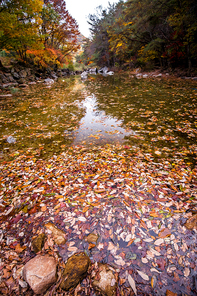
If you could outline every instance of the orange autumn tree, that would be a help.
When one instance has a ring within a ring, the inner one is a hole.
[[[77,41],[77,36],[79,35],[78,26],[76,22],[66,9],[65,0],[3,0],[0,3],[0,49],[6,49],[11,50],[17,53],[19,59],[25,62],[33,63],[42,67],[45,67],[62,64],[69,56],[79,48]]]
[[[40,28],[40,35],[42,38],[44,47],[43,50],[35,51],[28,52],[30,57],[34,56],[33,58],[35,63],[40,65],[44,67],[47,65],[52,65],[54,64],[59,65],[65,62],[65,57],[78,50],[79,46],[77,43],[77,36],[79,35],[78,26],[76,22],[69,13],[66,9],[65,1],[61,0],[44,0],[44,3],[42,11],[42,25]]]

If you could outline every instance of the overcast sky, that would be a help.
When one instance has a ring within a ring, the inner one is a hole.
[[[66,4],[66,7],[72,17],[76,19],[77,23],[78,23],[80,32],[86,37],[89,37],[90,33],[89,30],[89,26],[87,22],[88,16],[90,14],[94,14],[96,11],[96,7],[102,5],[104,9],[108,7],[108,2],[112,3],[116,3],[120,1],[118,0],[65,0]]]

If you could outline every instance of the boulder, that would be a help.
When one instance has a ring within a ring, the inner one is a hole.
[[[96,271],[96,275],[93,276],[93,280],[92,284],[95,290],[99,291],[102,295],[109,296],[115,296],[118,284],[118,275],[114,269],[110,266],[106,264],[102,264],[100,263],[98,264],[98,268]]]
[[[49,222],[50,223],[45,224],[45,228],[50,232],[54,240],[54,241],[57,245],[64,244],[65,244],[66,240],[65,238],[66,234],[65,232],[59,229],[53,224]]]
[[[56,261],[54,257],[50,256],[48,254],[43,256],[39,255],[27,262],[23,270],[23,276],[25,280],[30,286],[34,292],[36,294],[40,294],[45,293],[50,286],[56,282],[57,278],[57,270],[56,272],[57,266]]]
[[[44,243],[46,239],[46,235],[43,233],[39,234],[36,238],[33,239],[31,243],[32,249],[35,252],[33,253],[37,253],[41,251],[44,246]]]
[[[102,74],[106,74],[108,72],[108,68],[106,67],[101,68],[99,71],[98,69],[98,73]]]
[[[197,231],[197,214],[196,214],[192,216],[186,221],[186,222],[184,226],[188,229],[191,230],[196,229]]]
[[[90,259],[89,258],[84,252],[75,254],[69,258],[66,264],[64,272],[62,276],[62,281],[60,286],[62,289],[67,291],[71,289],[76,287],[87,275],[88,269],[91,263]]]

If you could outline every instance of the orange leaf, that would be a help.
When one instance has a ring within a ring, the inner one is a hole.
[[[95,244],[91,243],[90,243],[88,247],[88,251],[89,250],[95,247]]]
[[[88,211],[89,207],[87,206],[84,208],[83,208],[82,212],[84,213]]]
[[[131,239],[128,243],[127,246],[130,246],[133,242],[135,239]]]
[[[27,248],[25,247],[27,246],[21,247],[20,244],[17,244],[15,247],[15,251],[18,253],[20,253]]]
[[[42,207],[41,208],[42,213],[43,212],[47,210],[47,208],[48,207],[44,206]]]

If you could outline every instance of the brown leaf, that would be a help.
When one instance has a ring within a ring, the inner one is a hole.
[[[18,244],[15,246],[15,251],[18,253],[24,252],[22,251],[26,249],[26,246],[21,247],[20,244]]]
[[[160,234],[158,234],[160,238],[164,238],[170,236],[171,235],[171,231],[167,228],[163,229],[158,233]]]
[[[177,296],[177,294],[172,292],[173,291],[167,290],[166,292],[166,296]]]

